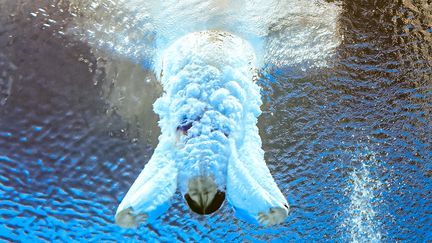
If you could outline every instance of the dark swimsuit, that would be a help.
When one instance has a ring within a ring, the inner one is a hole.
[[[187,120],[188,119],[183,119],[182,123],[176,128],[177,131],[182,133],[182,134],[187,136],[188,135],[188,131],[193,125],[193,121]],[[228,139],[228,133],[224,132],[223,133]],[[218,130],[220,129],[212,129],[211,132]],[[198,121],[201,119],[199,118],[194,121]]]

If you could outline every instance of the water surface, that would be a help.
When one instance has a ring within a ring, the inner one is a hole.
[[[86,3],[53,0],[40,3],[0,0],[0,239],[7,241],[181,241],[216,241],[221,238],[233,241],[329,241],[376,242],[383,241],[422,242],[432,240],[432,132],[431,110],[432,66],[432,6],[426,1],[343,1],[337,2],[337,39],[329,45],[306,37],[303,42],[311,47],[302,50],[302,38],[274,39],[268,36],[267,49],[258,81],[261,86],[264,103],[259,123],[267,163],[282,191],[293,208],[285,224],[269,228],[250,225],[234,218],[231,209],[226,206],[218,213],[210,217],[200,217],[190,213],[178,194],[166,215],[151,225],[145,224],[136,229],[122,229],[114,224],[115,210],[132,183],[152,154],[159,132],[151,104],[162,92],[156,76],[149,70],[152,60],[146,58],[155,46],[143,46],[149,53],[113,49],[137,44],[124,44],[116,34],[126,29],[129,34],[139,33],[144,26],[136,19],[118,17],[112,24],[106,24],[110,16],[122,16],[113,1],[96,1],[94,7],[101,11],[94,17],[113,29],[96,32],[107,35],[94,39],[81,31],[94,31],[90,27],[78,24],[78,20],[93,25],[96,19],[84,15]],[[271,34],[287,37],[287,33],[301,33],[304,28],[322,29],[318,22],[300,22],[272,28]],[[281,45],[283,50],[293,49],[291,59],[278,55]],[[149,43],[156,38],[148,33]],[[308,57],[292,61],[303,54]],[[308,49],[318,53],[315,58]]]

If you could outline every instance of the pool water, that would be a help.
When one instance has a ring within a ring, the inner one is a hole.
[[[160,132],[157,125],[158,117],[152,112],[152,104],[162,93],[156,75],[150,71],[153,34],[138,20],[119,14],[113,23],[106,20],[115,8],[115,1],[94,1],[95,17],[85,12],[86,3],[54,0],[40,2],[0,0],[0,241],[12,242],[79,241],[115,242],[120,241],[190,241],[211,242],[220,240],[249,242],[260,241],[288,242],[299,241],[376,242],[427,242],[432,240],[432,14],[432,5],[426,1],[331,1],[337,8],[336,39],[304,38],[305,49],[294,39],[282,39],[270,45],[258,78],[264,102],[258,124],[268,167],[292,208],[286,223],[271,227],[259,227],[236,219],[227,204],[215,215],[204,217],[192,214],[178,193],[166,215],[151,224],[143,224],[137,229],[123,229],[114,224],[115,210],[151,155]],[[131,35],[143,32],[148,40],[139,53],[127,48],[138,44],[121,42],[122,38],[114,35],[124,30]],[[301,34],[305,27],[321,30],[320,22],[298,21],[286,28],[277,28],[272,35],[293,31]],[[87,32],[97,32],[97,23],[101,23],[103,31],[95,35]],[[290,56],[279,51],[292,49]],[[313,41],[333,40],[317,44]],[[113,29],[103,29],[103,23]]]

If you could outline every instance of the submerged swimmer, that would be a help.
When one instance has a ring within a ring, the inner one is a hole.
[[[154,109],[160,118],[161,133],[158,144],[151,158],[128,192],[118,208],[115,219],[117,224],[123,227],[136,227],[140,222],[152,220],[161,215],[169,206],[170,200],[178,188],[190,209],[197,214],[211,214],[218,210],[225,200],[233,207],[237,216],[249,222],[264,225],[272,225],[284,222],[288,214],[289,208],[287,201],[277,186],[266,165],[256,122],[260,112],[261,99],[259,86],[253,82],[255,59],[253,48],[242,39],[229,33],[220,31],[204,31],[190,34],[179,39],[166,49],[162,58],[164,75],[161,80],[165,93],[154,103]]]

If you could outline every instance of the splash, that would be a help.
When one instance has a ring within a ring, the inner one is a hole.
[[[309,1],[295,0],[281,1],[269,0],[238,1],[218,0],[207,1],[191,0],[185,1],[99,0],[90,1],[80,0],[71,0],[70,9],[73,18],[66,32],[72,37],[89,44],[97,59],[97,73],[95,83],[100,82],[99,77],[103,77],[103,95],[111,105],[111,110],[127,120],[143,124],[135,133],[150,138],[154,145],[158,132],[157,128],[149,126],[146,118],[156,121],[151,105],[162,92],[158,79],[162,65],[161,58],[165,49],[177,39],[191,32],[213,29],[227,31],[240,37],[251,44],[253,53],[256,57],[256,68],[267,67],[282,68],[286,67],[290,70],[303,72],[315,68],[328,66],[341,40],[338,31],[338,18],[342,8],[336,4],[323,1]]]
[[[340,42],[337,23],[341,7],[336,4],[323,1],[315,1],[293,0],[283,1],[269,0],[238,1],[220,0],[204,1],[200,0],[172,1],[117,0],[113,1],[98,0],[94,1],[73,0],[71,4],[71,10],[75,15],[74,21],[68,31],[98,49],[102,48],[121,56],[126,56],[149,68],[158,65],[163,50],[179,38],[189,33],[211,29],[228,31],[237,35],[251,43],[257,55],[257,65],[271,64],[277,66],[294,65],[300,65],[304,68],[311,67],[320,67],[327,64],[327,60],[331,58]]]
[[[238,138],[235,145],[243,147],[243,138],[249,133],[243,129],[249,123],[256,124],[256,118],[260,113],[261,100],[258,86],[252,82],[255,57],[249,44],[243,40],[226,32],[214,31],[196,32],[181,38],[165,50],[163,58],[164,62],[162,84],[166,93],[154,104],[154,108],[159,117],[163,136],[171,137],[171,140],[175,141],[179,124],[184,125],[189,124],[186,137],[179,138],[185,149],[179,149],[175,157],[184,163],[186,168],[180,172],[181,182],[180,189],[183,193],[187,190],[186,178],[192,175],[197,176],[205,174],[209,171],[218,173],[214,175],[219,186],[226,184],[226,173],[229,138]],[[200,161],[207,161],[203,167]]]
[[[155,111],[160,117],[159,125],[162,131],[158,145],[151,159],[132,186],[117,210],[116,222],[123,227],[135,226],[142,220],[151,220],[164,212],[178,186],[180,191],[193,211],[202,214],[214,213],[221,205],[226,197],[239,217],[253,223],[268,225],[282,223],[287,216],[289,207],[285,198],[277,186],[264,162],[264,154],[256,125],[260,112],[261,99],[258,86],[253,80],[255,62],[252,47],[242,39],[229,33],[220,31],[203,31],[189,34],[181,38],[165,50],[163,57],[163,72],[161,80],[165,93],[154,104]]]
[[[302,70],[325,66],[339,43],[337,32],[337,18],[340,10],[336,4],[319,1],[314,2],[297,0],[283,1],[232,1],[224,0],[202,1],[197,0],[181,1],[147,1],[139,0],[95,1],[91,2],[76,0],[71,3],[72,12],[77,14],[74,23],[68,32],[93,46],[96,54],[102,52],[124,57],[159,76],[165,93],[153,106],[160,119],[161,134],[155,153],[122,202],[117,213],[117,221],[126,226],[135,225],[141,220],[148,220],[160,214],[176,189],[174,185],[178,185],[188,202],[195,197],[190,193],[191,181],[199,182],[194,188],[202,188],[200,182],[206,181],[206,188],[213,188],[213,180],[219,192],[226,189],[228,202],[234,207],[238,216],[249,221],[269,225],[283,222],[288,212],[288,204],[277,186],[264,162],[264,154],[256,125],[261,103],[260,89],[253,81],[253,73],[257,67],[272,66],[280,68],[287,66]],[[119,113],[126,117],[129,109],[126,105]],[[185,137],[175,135],[180,131]],[[110,91],[124,90],[118,87]],[[196,178],[205,175],[205,180]]]

